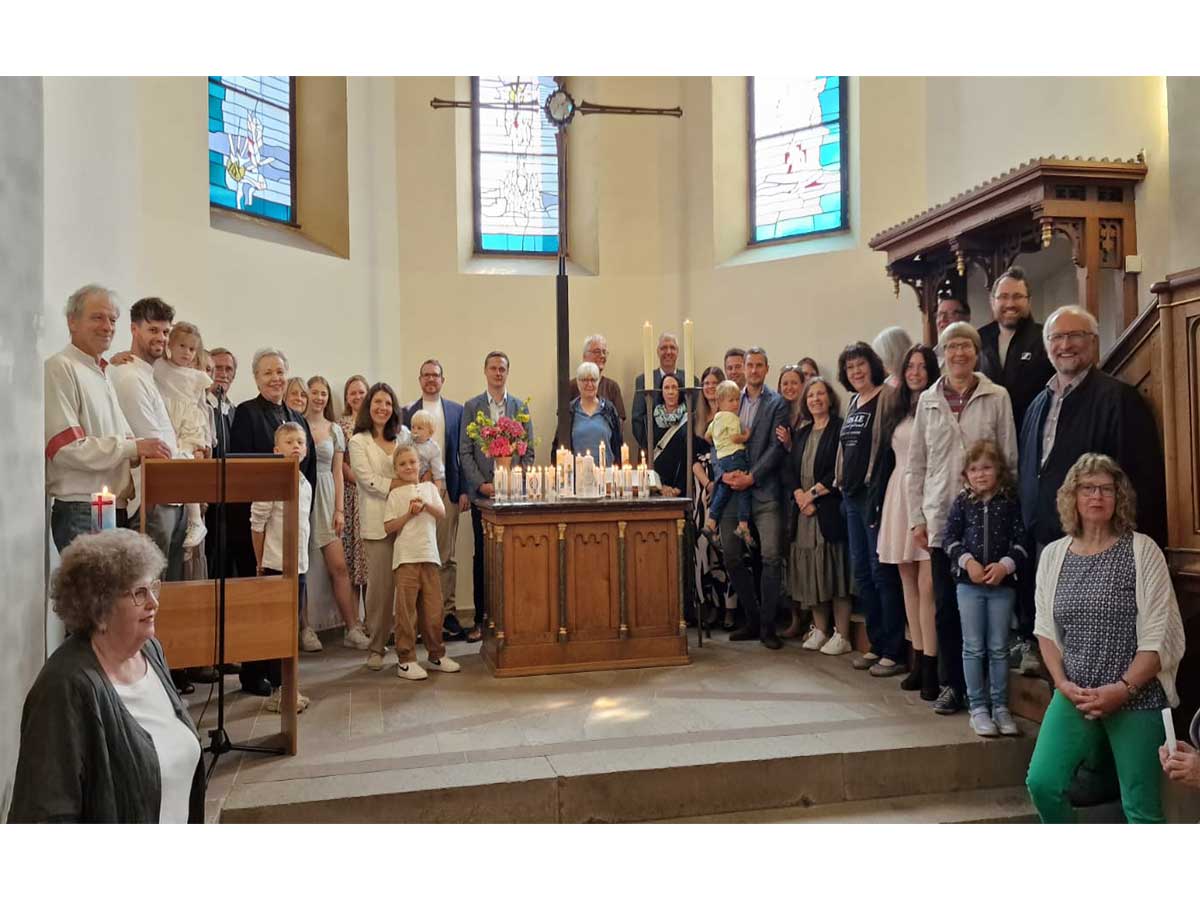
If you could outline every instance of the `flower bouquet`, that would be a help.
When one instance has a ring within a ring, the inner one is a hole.
[[[513,456],[523,457],[528,451],[527,432],[525,426],[530,420],[527,402],[525,406],[515,417],[501,416],[494,422],[481,411],[477,412],[475,420],[467,424],[467,435],[483,452],[486,456],[498,461],[511,461]]]

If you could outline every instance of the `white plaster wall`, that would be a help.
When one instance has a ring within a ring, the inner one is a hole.
[[[1200,77],[1167,77],[1166,82],[1168,100],[1171,183],[1169,217],[1169,242],[1165,272],[1152,275],[1155,280],[1167,274],[1200,266],[1200,205],[1196,202],[1200,194]]]
[[[43,661],[45,506],[43,492],[43,406],[42,365],[37,344],[42,327],[43,285],[43,170],[42,145],[43,81],[37,78],[0,78],[0,155],[0,419],[13,424],[0,444],[0,470],[6,474],[0,497],[0,665],[0,821],[7,817],[19,743],[19,725],[24,698]]]

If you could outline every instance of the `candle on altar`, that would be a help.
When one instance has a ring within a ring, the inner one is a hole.
[[[655,385],[653,374],[655,367],[655,347],[651,322],[647,321],[643,325],[644,359],[644,389],[649,390],[653,389]]]
[[[623,444],[621,448],[621,465],[622,467],[630,465],[630,456],[629,447],[627,444]]]
[[[607,469],[607,462],[606,458],[607,454],[606,447],[603,440],[599,443],[598,450],[597,464],[601,470]]]
[[[638,466],[637,474],[638,480],[638,493],[640,497],[644,499],[649,497],[650,493],[649,478],[647,466],[643,463]]]
[[[493,478],[494,498],[497,501],[502,501],[508,499],[509,487],[509,470],[504,467],[495,467]]]
[[[544,470],[543,483],[543,493],[546,500],[552,502],[557,499],[557,470],[555,466],[547,465]]]
[[[92,519],[93,531],[102,531],[116,528],[116,518],[115,495],[109,492],[105,484],[100,491],[92,494],[91,504],[93,508],[93,514]]]
[[[524,499],[525,492],[524,479],[524,473],[521,465],[511,467],[511,477],[509,485],[509,492],[513,500],[520,500]]]
[[[531,466],[528,471],[526,478],[526,495],[529,500],[538,501],[542,499],[542,472],[540,468],[536,466]]]
[[[685,375],[695,376],[694,343],[694,334],[693,329],[694,323],[689,319],[685,319],[683,325],[683,345],[684,367]]]

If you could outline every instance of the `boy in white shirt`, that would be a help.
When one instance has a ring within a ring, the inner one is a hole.
[[[393,455],[396,477],[401,483],[389,492],[385,512],[385,529],[388,534],[396,533],[393,555],[395,591],[395,643],[398,660],[397,677],[413,681],[426,679],[429,673],[416,662],[414,624],[419,628],[428,652],[428,665],[435,672],[457,672],[462,667],[446,655],[442,635],[442,596],[440,582],[440,556],[437,545],[436,522],[446,515],[438,486],[434,482],[420,482],[420,457],[414,444],[402,442]]]
[[[259,575],[281,575],[283,566],[284,501],[256,501],[251,504],[251,536]],[[299,602],[303,605],[309,561],[308,551],[312,500],[312,488],[301,472],[298,482],[298,564]],[[307,439],[303,427],[294,422],[284,422],[275,431],[274,453],[301,461],[306,457]],[[278,712],[280,707],[280,693],[277,675],[272,679],[275,689],[267,704],[268,712]],[[302,712],[309,704],[309,699],[301,694],[298,698],[297,712]]]
[[[434,438],[435,426],[433,417],[428,411],[421,409],[412,415],[410,425],[413,439],[420,462],[419,478],[424,478],[428,471],[439,490],[444,493],[446,475],[442,449]]]

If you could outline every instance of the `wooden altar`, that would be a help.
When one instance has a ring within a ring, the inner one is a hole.
[[[689,664],[682,604],[687,579],[685,533],[691,501],[686,498],[653,498],[646,500],[577,500],[554,503],[480,503],[484,525],[488,615],[482,650],[483,659],[497,677]]]

